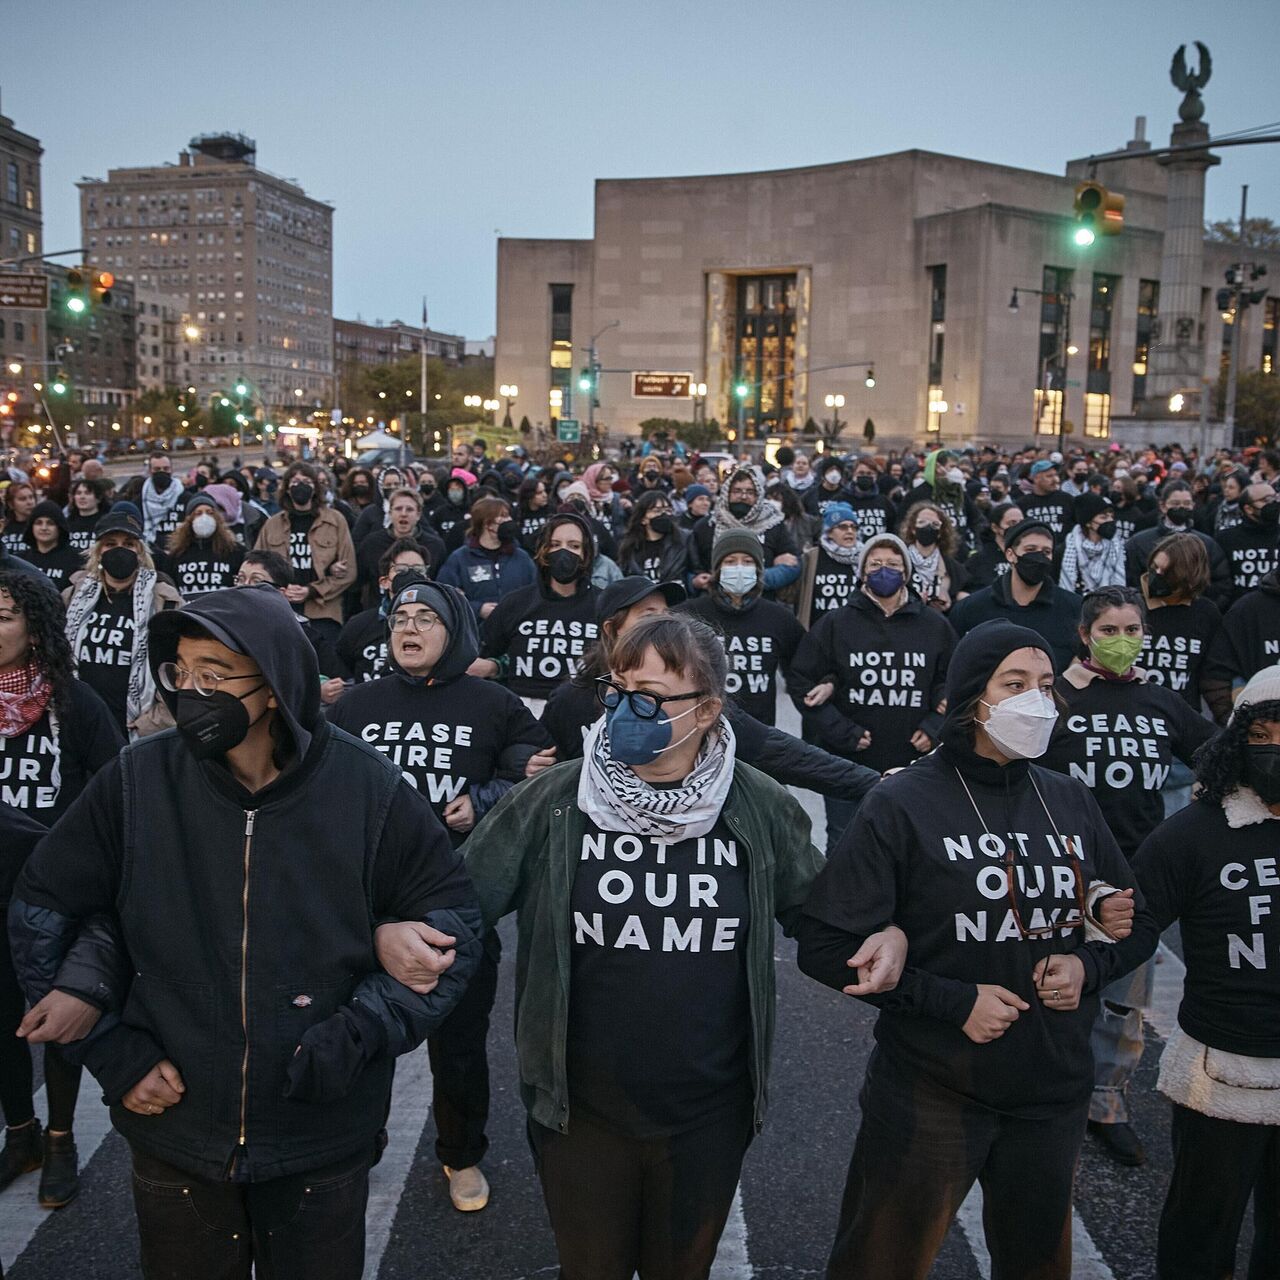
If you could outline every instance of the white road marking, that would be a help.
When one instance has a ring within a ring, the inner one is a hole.
[[[1160,1038],[1167,1041],[1177,1024],[1177,1013],[1182,997],[1186,970],[1184,962],[1162,941],[1155,956],[1155,973],[1151,1005],[1144,1015],[1147,1021]]]
[[[747,1231],[742,1201],[741,1184],[736,1191],[726,1225],[720,1241],[715,1261],[710,1272],[710,1280],[752,1280],[753,1274],[747,1247]]]
[[[407,1178],[430,1112],[433,1090],[426,1043],[412,1053],[401,1057],[397,1063],[388,1126],[389,1143],[381,1161],[370,1173],[369,1200],[366,1215],[366,1256],[363,1280],[376,1280]]]
[[[991,1280],[991,1260],[985,1241],[982,1218],[983,1202],[981,1187],[976,1182],[958,1211],[957,1219],[969,1245],[983,1280]],[[1089,1235],[1079,1215],[1073,1211],[1072,1222],[1072,1239],[1073,1253],[1072,1280],[1115,1280],[1114,1275]]]
[[[38,1170],[21,1176],[0,1194],[0,1261],[7,1270],[25,1250],[38,1229],[54,1212],[38,1206],[37,1195],[40,1174]],[[82,1173],[111,1128],[109,1111],[101,1102],[101,1091],[91,1076],[85,1072],[75,1114],[74,1133]],[[35,1110],[44,1123],[45,1091],[43,1085],[35,1096]]]

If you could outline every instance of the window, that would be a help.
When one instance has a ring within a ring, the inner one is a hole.
[[[1106,393],[1085,392],[1084,435],[1090,438],[1101,439],[1109,437],[1110,407],[1111,396]]]
[[[929,434],[940,434],[942,427],[942,415],[940,408],[943,392],[940,384],[931,383],[928,389],[928,405],[926,429]]]
[[[1063,392],[1065,388],[1068,337],[1073,278],[1073,270],[1047,266],[1043,268],[1040,316],[1040,342],[1033,398],[1033,409],[1037,434],[1057,434],[1061,420]]]
[[[6,183],[5,192],[7,201],[12,204],[17,205],[20,199],[19,188],[19,165],[15,162],[11,161],[6,164]]]
[[[1275,374],[1277,364],[1277,338],[1280,331],[1280,298],[1268,297],[1265,301],[1263,317],[1263,331],[1261,361],[1261,368],[1264,373]]]
[[[26,237],[26,252],[29,254],[35,254],[37,251],[37,238],[35,232],[27,232]]]
[[[550,289],[551,315],[551,339],[553,343],[572,342],[572,302],[573,286],[566,284],[551,284]]]
[[[35,198],[33,189],[29,187],[25,191],[25,206],[27,210],[34,211],[35,207]]]
[[[1159,298],[1159,281],[1143,279],[1139,281],[1136,334],[1133,367],[1133,412],[1137,412],[1144,401],[1149,355],[1155,330]]]
[[[928,364],[928,381],[931,388],[941,384],[945,337],[946,285],[947,268],[945,264],[927,268],[930,275],[930,330]],[[931,392],[930,401],[937,399]]]
[[[19,229],[15,227],[11,227],[8,234],[9,246],[12,250],[16,251],[20,250],[21,242],[21,238]]]
[[[789,427],[793,404],[797,288],[795,275],[763,277],[739,277],[737,295],[735,383],[745,384],[749,393],[743,398],[734,397],[735,413],[746,438],[753,438]]]
[[[1113,309],[1121,277],[1094,273],[1090,307],[1089,347],[1087,361],[1087,393],[1110,395],[1110,347]]]
[[[14,340],[17,342],[23,342],[25,339],[25,324],[20,321],[13,321]]]

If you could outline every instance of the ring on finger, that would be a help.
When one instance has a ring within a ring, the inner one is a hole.
[[[1051,989],[1050,995],[1053,1000],[1058,1000],[1060,996],[1060,993],[1058,989]]]

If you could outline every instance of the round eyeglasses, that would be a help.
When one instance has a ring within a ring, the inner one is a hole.
[[[161,686],[170,693],[193,689],[199,694],[206,697],[212,696],[226,682],[254,679],[262,680],[261,672],[248,675],[223,675],[207,668],[189,670],[173,662],[166,662],[159,665],[157,675]]]

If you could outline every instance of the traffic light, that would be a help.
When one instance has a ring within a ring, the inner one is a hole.
[[[56,396],[61,396],[66,394],[68,389],[66,378],[64,374],[58,374],[50,384],[49,389],[52,394]]]
[[[584,367],[581,371],[579,376],[578,383],[579,390],[585,393],[592,391],[594,384],[594,379],[592,370],[588,367]]]
[[[736,397],[741,401],[745,401],[750,393],[750,387],[745,383],[740,382],[735,385],[734,392]]]
[[[236,396],[243,397],[248,394],[248,386],[243,382],[238,382],[235,387]]]
[[[1110,236],[1119,234],[1123,229],[1126,197],[1108,191],[1102,184],[1091,180],[1077,184],[1074,202],[1074,214],[1077,224],[1073,237],[1076,244],[1084,248],[1093,244],[1097,236]]]
[[[90,276],[90,299],[93,306],[110,305],[111,297],[111,290],[115,282],[113,273],[103,270],[94,270]]]
[[[75,315],[82,315],[87,309],[88,305],[85,272],[77,268],[72,268],[67,271],[66,282],[66,291],[63,304],[66,310]]]

